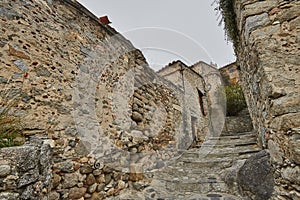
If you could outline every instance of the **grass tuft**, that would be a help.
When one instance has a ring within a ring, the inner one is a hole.
[[[18,102],[18,98],[14,98],[14,99],[9,101],[9,102],[4,103],[0,103],[0,148],[7,147],[18,146],[23,144],[25,140],[24,137],[23,132],[23,128],[20,117],[17,117],[13,115],[13,111]]]

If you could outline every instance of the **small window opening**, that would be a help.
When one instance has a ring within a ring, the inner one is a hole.
[[[206,116],[205,110],[204,109],[203,98],[204,94],[198,89],[197,88],[198,94],[199,102],[201,113],[204,115],[202,116]]]
[[[192,116],[191,117],[191,123],[192,133],[192,137],[193,141],[196,141],[196,137],[197,123],[197,118]]]

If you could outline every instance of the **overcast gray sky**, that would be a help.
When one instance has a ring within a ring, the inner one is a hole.
[[[235,57],[233,51],[231,43],[227,44],[223,28],[218,26],[217,18],[214,9],[211,5],[212,0],[189,0],[185,1],[181,0],[79,0],[79,2],[89,9],[93,13],[98,17],[107,15],[113,24],[109,24],[126,37],[138,48],[142,50],[148,62],[154,69],[158,69],[166,65],[171,61],[180,59],[189,65],[201,60],[210,63],[215,63],[220,67],[235,61]]]

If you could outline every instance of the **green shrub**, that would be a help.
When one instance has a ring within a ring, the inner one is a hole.
[[[226,110],[227,116],[235,116],[239,112],[245,108],[247,107],[243,92],[242,88],[241,86],[236,84],[237,85],[233,85],[225,86],[226,102]]]
[[[0,112],[0,148],[6,147],[17,146],[22,145],[24,142],[23,129],[22,124],[20,118],[15,116],[10,112],[16,103],[16,100],[12,100],[12,101],[6,104],[7,105],[2,105]]]

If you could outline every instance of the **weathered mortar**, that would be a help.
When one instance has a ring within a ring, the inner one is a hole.
[[[18,103],[16,115],[21,116],[27,138],[38,134],[52,139],[51,146],[53,150],[52,176],[51,191],[47,190],[44,195],[50,199],[100,199],[116,195],[124,188],[134,188],[139,189],[145,187],[151,179],[142,174],[144,171],[162,167],[165,161],[177,155],[177,149],[187,149],[192,142],[190,109],[186,101],[184,94],[178,87],[156,75],[148,66],[141,52],[135,49],[129,42],[110,27],[99,23],[97,18],[79,4],[69,0],[59,0],[49,1],[39,0],[23,1],[17,0],[12,2],[4,0],[0,4],[1,29],[0,44],[0,82],[1,86],[0,101],[5,102],[17,95],[22,96],[22,101]]]
[[[249,109],[253,122],[255,128],[259,134],[258,138],[261,146],[269,149],[275,172],[276,191],[273,198],[276,199],[300,199],[300,193],[299,181],[300,173],[299,167],[300,163],[300,104],[299,100],[300,82],[299,68],[300,58],[300,1],[284,1],[280,0],[262,1],[243,0],[235,2],[235,10],[237,17],[237,22],[240,38],[240,43],[237,50],[238,62],[240,66],[244,89]]]

